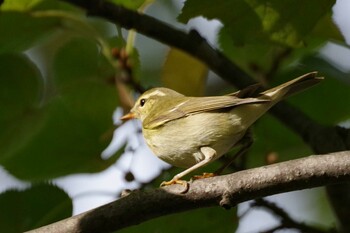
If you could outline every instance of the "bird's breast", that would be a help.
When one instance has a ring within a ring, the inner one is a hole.
[[[243,136],[246,130],[246,128],[242,126],[240,117],[236,117],[232,114],[219,112],[210,112],[206,113],[201,113],[170,121],[163,125],[154,129],[143,129],[144,136],[148,145],[154,153],[156,155],[161,159],[177,167],[190,167],[204,159],[204,155],[200,152],[200,148],[204,146],[208,146],[214,149],[217,153],[216,157],[217,159],[233,147]]]

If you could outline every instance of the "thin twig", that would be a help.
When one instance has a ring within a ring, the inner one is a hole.
[[[280,225],[277,226],[265,231],[263,231],[263,233],[267,233],[276,231],[277,230],[289,228],[290,229],[296,229],[304,233],[333,233],[338,232],[333,228],[332,228],[328,230],[322,230],[315,227],[313,227],[301,222],[298,222],[290,217],[288,213],[283,209],[278,206],[274,203],[273,203],[261,198],[257,198],[251,205],[253,207],[263,207],[279,218],[281,219]]]

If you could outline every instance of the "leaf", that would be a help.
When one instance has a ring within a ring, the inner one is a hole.
[[[298,73],[307,72],[314,70],[318,71],[320,76],[326,77],[324,78],[326,79],[316,86],[306,91],[291,98],[290,101],[309,116],[321,124],[330,125],[338,124],[342,121],[348,120],[350,117],[350,109],[347,104],[350,102],[350,90],[349,73],[344,72],[328,61],[325,60],[316,54],[313,55],[309,56],[300,61],[300,67],[304,67],[298,69]],[[281,80],[283,83],[287,76],[292,77],[291,72],[285,72],[287,74],[280,77],[285,78]]]
[[[134,1],[126,0],[109,0],[109,1],[114,3],[118,5],[121,5],[129,9],[136,10],[140,7],[141,7],[144,2],[148,1],[150,0],[132,0]]]
[[[56,30],[60,28],[64,28],[64,23],[67,19],[61,16],[62,14],[75,16],[82,13],[81,9],[76,8],[69,4],[61,1],[49,0],[22,0],[24,1],[7,0],[1,5],[0,24],[0,53],[9,52],[20,52],[28,49],[49,36]],[[56,10],[54,14],[52,10]]]
[[[165,232],[169,233],[186,232],[200,233],[205,232],[216,232],[220,233],[229,232],[235,232],[238,226],[238,219],[236,215],[236,208],[232,209],[228,211],[221,208],[215,207],[210,207],[212,208],[199,209],[171,215],[162,217],[149,221],[143,223],[137,226],[129,227],[120,231],[122,233],[145,232]]]
[[[331,8],[335,4],[335,0],[311,0],[306,2],[301,0],[296,1],[294,0],[283,1],[275,0],[266,0],[262,1],[250,0],[231,1],[219,0],[214,4],[209,0],[186,0],[182,13],[177,17],[181,22],[186,23],[193,17],[202,16],[209,19],[219,19],[224,25],[235,46],[241,46],[248,43],[277,43],[292,47],[299,47],[303,45],[303,40],[314,28],[320,19],[331,12]]]
[[[202,16],[210,20],[213,19],[218,19],[228,28],[229,34],[233,41],[235,45],[242,45],[249,42],[253,40],[257,41],[262,38],[266,36],[263,30],[259,17],[249,5],[247,2],[242,0],[238,1],[228,1],[222,0],[216,1],[214,5],[213,2],[209,0],[190,0],[186,1],[181,13],[178,17],[179,22],[187,23],[190,19],[198,16]]]
[[[346,44],[345,39],[339,29],[337,25],[334,23],[331,12],[327,13],[329,14],[326,14],[322,17],[320,19],[314,28],[309,37],[314,38],[321,38],[325,40],[336,41],[340,43]],[[311,39],[307,38],[307,42]]]
[[[311,0],[306,2],[301,0],[289,0],[285,1],[273,0],[258,1],[254,0],[246,0],[248,2],[258,15],[262,22],[263,30],[269,34],[271,40],[274,41],[285,44],[292,47],[298,47],[302,44],[303,38],[310,33],[314,29],[318,22],[322,17],[332,11],[332,7],[336,2],[333,0]]]
[[[172,48],[169,52],[163,67],[161,79],[164,86],[175,90],[185,95],[196,96],[200,96],[204,94],[204,92],[208,70],[207,66],[195,58],[179,50]]]
[[[54,9],[57,10],[76,11],[74,12],[80,11],[79,9],[68,3],[62,2],[64,1],[48,0],[4,0],[0,7],[0,10],[5,12],[6,11],[10,11],[27,12],[25,13],[31,12],[37,10],[50,10]]]
[[[54,185],[46,184],[39,184],[33,186],[30,188],[23,191],[13,190],[7,191],[1,194],[0,195],[0,219],[0,228],[2,232],[12,233],[22,232],[55,222],[64,218],[70,217],[72,214],[72,201],[64,191]]]
[[[113,132],[112,114],[118,103],[118,98],[113,84],[109,80],[113,75],[113,71],[106,61],[100,54],[97,47],[92,41],[81,39],[75,39],[61,48],[55,59],[52,72],[55,78],[56,88],[39,112],[44,116],[41,120],[41,126],[26,143],[12,150],[2,163],[6,169],[18,178],[35,181],[45,180],[73,173],[90,172],[98,172],[110,166],[118,156],[114,156],[109,160],[101,160],[100,155],[110,142]],[[120,156],[122,148],[115,154]]]
[[[234,63],[248,71],[250,71],[252,66],[257,67],[261,69],[268,70],[272,65],[276,56],[286,50],[283,46],[271,46],[271,44],[265,43],[249,43],[242,46],[235,46],[232,39],[227,31],[226,27],[223,27],[219,33],[219,43],[220,47],[224,52]]]
[[[16,52],[23,51],[29,48],[35,44],[42,39],[49,35],[55,28],[59,26],[59,20],[52,18],[48,18],[44,20],[40,18],[36,18],[31,16],[26,13],[16,12],[0,12],[0,53],[11,52]]]
[[[23,112],[29,108],[33,108],[39,101],[39,91],[41,91],[41,78],[40,74],[36,68],[27,57],[23,55],[13,54],[0,54],[0,71],[2,74],[0,80],[1,84],[0,86],[1,90],[0,92],[1,98],[0,100],[1,108],[9,111],[2,112],[0,120],[10,119],[22,114]]]
[[[317,188],[316,189],[312,189],[313,191],[313,195],[309,198],[310,202],[308,202],[309,204],[305,207],[311,212],[312,212],[322,225],[326,225],[330,227],[334,227],[334,223],[338,220],[336,218],[330,202],[329,201],[329,197],[325,188]]]
[[[221,0],[215,4],[209,1],[188,0],[178,18],[181,22],[188,22],[192,17],[201,16],[211,19],[218,19],[224,24],[219,33],[219,44],[225,55],[247,72],[255,76],[257,75],[274,73],[277,70],[282,70],[288,68],[288,66],[302,57],[313,53],[331,39],[336,40],[341,43],[345,43],[344,39],[339,30],[332,20],[331,12],[331,8],[334,4],[334,0],[310,1],[306,4],[302,1],[290,1],[266,0],[262,1],[248,0],[225,1]]]
[[[233,62],[249,72],[253,71],[252,75],[257,75],[254,73],[256,66],[261,71],[269,72],[270,69],[277,63],[280,71],[286,70],[290,70],[290,64],[297,62],[303,57],[306,57],[312,55],[330,39],[338,40],[341,43],[342,38],[337,35],[339,31],[331,27],[335,24],[330,24],[328,29],[325,30],[334,31],[327,34],[324,29],[323,31],[316,30],[309,35],[306,40],[307,46],[292,49],[279,45],[272,45],[267,43],[253,44],[247,44],[243,46],[235,47],[224,26],[220,31],[219,36],[219,44],[225,53]],[[272,78],[271,76],[266,78]]]
[[[0,7],[0,10],[4,11],[8,10],[13,11],[26,11],[31,9],[38,4],[44,0],[4,0]]]
[[[4,159],[28,141],[38,130],[42,125],[41,119],[43,115],[37,109],[42,91],[42,78],[35,66],[26,56],[17,54],[0,54],[0,107],[1,111],[0,118],[0,163],[4,161]]]
[[[272,160],[276,159],[277,160],[272,162],[288,161],[289,160],[303,157],[312,154],[311,150],[303,141],[299,136],[288,128],[275,118],[268,114],[266,114],[255,123],[252,128],[254,142],[252,146],[249,151],[247,158],[247,167],[256,167],[266,165],[268,160],[270,161],[269,156],[274,157]]]

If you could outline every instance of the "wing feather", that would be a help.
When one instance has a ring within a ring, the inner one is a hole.
[[[164,105],[163,111],[156,116],[152,116],[145,119],[143,123],[143,127],[149,129],[155,128],[160,126],[170,121],[174,120],[191,115],[200,113],[205,112],[218,110],[235,107],[235,106],[252,103],[256,103],[269,102],[270,100],[268,97],[264,98],[239,98],[235,96],[224,96],[202,97],[185,97],[187,98],[180,97],[177,101],[173,99],[172,102],[174,103],[178,102],[179,103],[169,107]]]

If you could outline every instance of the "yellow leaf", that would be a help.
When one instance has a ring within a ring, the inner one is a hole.
[[[204,94],[206,79],[208,72],[207,66],[195,58],[181,51],[174,48],[171,48],[166,59],[162,72],[161,80],[164,86],[172,89],[181,93],[185,95],[194,96],[201,96]]]

